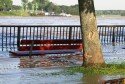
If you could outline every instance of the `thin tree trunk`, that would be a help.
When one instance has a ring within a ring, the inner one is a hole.
[[[98,33],[97,28],[96,18],[94,6],[93,0],[78,0],[79,4],[80,19],[82,28],[82,32],[83,44],[83,49],[84,63],[87,65],[104,64],[104,60],[103,58],[101,46]]]

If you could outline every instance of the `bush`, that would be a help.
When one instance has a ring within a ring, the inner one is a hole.
[[[27,12],[19,10],[18,11],[16,10],[14,11],[2,11],[0,12],[0,16],[29,16],[29,14]]]

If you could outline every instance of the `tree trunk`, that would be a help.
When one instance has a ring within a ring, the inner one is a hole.
[[[94,4],[93,0],[78,0],[79,4],[79,8],[80,20],[81,24],[82,28],[81,26],[82,31],[83,47],[84,64],[87,65],[103,64],[104,64],[104,60],[103,58],[101,46],[100,42],[97,28],[96,17],[95,13]]]

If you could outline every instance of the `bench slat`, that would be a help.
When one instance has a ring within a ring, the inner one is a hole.
[[[80,45],[53,45],[39,46],[34,46],[33,45],[32,50],[63,50],[66,49],[64,50],[68,49],[66,50],[71,49],[77,49],[82,50],[82,44]],[[20,46],[19,49],[19,51],[29,51],[31,47],[32,46]]]
[[[82,40],[76,40],[78,39],[74,40],[25,40],[21,40],[20,44],[25,45],[27,45],[32,44],[32,41],[33,41],[33,45],[34,44],[78,44],[82,43]]]
[[[20,51],[13,51],[9,52],[13,55],[18,56],[29,56],[30,53],[28,52],[31,52],[32,49],[32,55],[38,55],[53,54],[69,54],[74,53],[79,51],[80,52],[81,52],[83,48],[82,46],[82,42],[81,38],[80,40],[75,39],[77,40],[73,39],[75,40],[64,39],[66,40],[63,39],[61,40],[55,39],[57,40],[21,40],[20,45],[21,46],[17,49]]]
[[[50,50],[52,51],[48,50],[38,50],[32,51],[32,55],[39,55],[52,54],[71,54],[77,52],[81,52],[81,50],[77,49],[73,50],[73,49],[69,50]],[[13,52],[11,51],[9,52],[15,56],[29,56],[29,52],[31,51],[15,51]]]

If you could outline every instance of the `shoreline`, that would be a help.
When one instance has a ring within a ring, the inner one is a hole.
[[[55,17],[68,18],[79,18],[79,15],[73,15],[69,17],[63,16],[0,16],[0,18],[38,18],[51,17]],[[101,18],[102,19],[114,19],[112,18],[119,19],[124,19],[125,17],[125,16],[115,15],[102,15],[100,16],[96,16],[98,20],[99,19]]]

